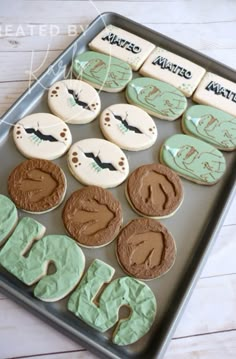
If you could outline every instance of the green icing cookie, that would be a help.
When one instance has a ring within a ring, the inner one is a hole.
[[[222,150],[228,151],[232,151],[236,149],[236,118],[229,114],[223,111],[210,106],[202,105],[196,105],[189,108],[188,109],[183,116],[182,123],[182,127],[184,131],[188,134],[198,137],[212,144],[218,148]]]
[[[176,134],[166,140],[161,149],[161,159],[162,163],[168,166],[182,176],[188,179],[201,184],[210,185],[215,183],[223,176],[226,166],[225,160],[222,153],[209,144],[190,136],[180,134]]]
[[[113,57],[107,55],[92,51],[87,51],[87,52],[80,54],[76,56],[73,62],[73,72],[78,78],[87,82],[96,88],[104,91],[111,92],[118,92],[122,90],[132,78],[132,69],[128,64],[123,61]]]
[[[187,100],[185,96],[177,89],[171,85],[161,81],[154,79],[146,77],[138,78],[131,81],[128,85],[126,91],[127,101],[142,108],[150,114],[159,118],[172,121],[180,117],[185,110],[187,106]]]
[[[24,217],[18,224],[14,232],[0,252],[0,264],[25,284],[31,285],[39,281],[35,287],[34,291],[34,295],[41,300],[50,302],[59,300],[66,296],[78,283],[84,271],[85,259],[82,251],[76,243],[70,238],[64,235],[48,235],[41,239],[45,231],[45,227],[31,218]],[[47,269],[50,262],[55,264],[56,272],[47,276]],[[28,257],[23,256],[31,246],[34,240],[38,240],[31,248]]]
[[[113,338],[113,342],[118,345],[127,345],[135,342],[148,332],[154,320],[156,312],[156,300],[154,295],[150,288],[142,282],[130,277],[122,277],[111,282],[102,293],[99,300],[99,305],[94,304],[93,300],[103,284],[109,282],[113,276],[114,272],[114,268],[99,260],[95,260],[90,267],[76,290],[71,296],[68,303],[68,309],[88,324],[93,327],[102,332],[106,331],[115,325],[119,319],[119,309],[123,306],[128,306],[131,311],[129,318],[120,320],[116,328]]]
[[[0,245],[1,245],[11,232],[15,226],[16,225],[18,216],[16,207],[14,203],[7,197],[3,195],[0,195]]]

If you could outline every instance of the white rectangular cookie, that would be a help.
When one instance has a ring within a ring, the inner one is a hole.
[[[139,71],[142,75],[154,78],[168,83],[178,88],[186,97],[190,97],[195,90],[204,75],[206,71],[204,68],[190,61],[171,52],[159,47],[157,47],[151,54],[145,62]]]
[[[213,73],[207,72],[197,89],[193,97],[193,100],[198,103],[212,106],[222,110],[236,117],[236,83],[232,82]]]
[[[155,45],[146,40],[143,39],[136,35],[110,24],[97,35],[89,44],[90,49],[110,55],[118,58],[126,62],[131,66],[134,71],[137,71],[155,47]]]

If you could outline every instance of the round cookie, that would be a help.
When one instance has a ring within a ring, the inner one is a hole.
[[[100,187],[94,186],[88,186],[75,192],[70,196],[65,205],[62,216],[65,227],[70,235],[83,246],[88,247],[100,247],[108,244],[115,239],[119,232],[122,225],[122,209],[120,204],[110,192]]]
[[[164,218],[173,215],[181,205],[183,200],[183,189],[182,184],[178,175],[167,167],[161,164],[150,164],[148,165],[144,165],[138,168],[131,173],[127,181],[126,190],[126,196],[133,209],[139,214],[143,216],[157,218]]]
[[[122,183],[127,178],[129,171],[129,166],[128,161],[123,151],[116,145],[103,139],[95,138],[91,138],[89,139],[85,139],[77,142],[72,145],[68,153],[68,165],[72,174],[77,180],[86,185],[93,185],[108,188],[115,187]]]
[[[137,151],[146,149],[150,147],[155,143],[157,136],[157,129],[155,124],[152,118],[143,110],[135,106],[127,104],[116,104],[110,106],[103,111],[100,117],[100,127],[104,136],[109,140],[113,142],[123,149],[133,151]]]
[[[66,191],[66,178],[61,168],[55,164],[53,162],[41,159],[30,159],[32,160],[27,160],[21,163],[13,170],[8,179],[8,191],[11,198],[17,207],[27,212],[34,213],[43,213],[52,210],[60,205],[64,198]]]
[[[66,122],[72,124],[85,124],[90,122],[94,120],[98,115],[101,109],[101,103],[99,95],[93,87],[86,83],[82,81],[74,79],[66,80],[55,82],[49,90],[48,95],[48,104],[50,109],[54,114],[58,116]]]
[[[128,223],[122,230],[118,238],[116,252],[118,261],[125,272],[139,279],[146,280],[150,280],[159,277],[168,272],[175,262],[176,252],[176,247],[174,239],[166,227],[156,220],[148,218],[137,218]]]
[[[13,130],[13,135],[14,141],[19,151],[27,158],[38,158],[52,160],[61,157],[69,148],[72,142],[72,136],[69,127],[59,118],[51,114],[45,113],[36,113],[25,117],[16,123]]]

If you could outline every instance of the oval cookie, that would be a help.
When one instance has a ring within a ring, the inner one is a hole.
[[[97,89],[108,92],[119,92],[126,87],[127,83],[132,79],[132,70],[130,66],[125,62],[111,56],[92,51],[88,51],[83,53],[76,56],[73,62],[73,71],[76,77],[90,84]]]
[[[193,137],[188,135],[176,134],[167,139],[162,146],[160,157],[162,163],[168,166],[182,176],[196,183],[207,185],[211,185],[219,181],[225,171],[226,167],[225,159],[222,153],[209,144]]]
[[[8,191],[11,198],[17,207],[27,212],[38,213],[42,213],[47,212],[59,206],[64,198],[66,190],[66,178],[61,168],[55,164],[53,162],[41,159],[33,159],[24,161],[13,170],[8,179]]]
[[[92,121],[96,118],[100,111],[101,107],[101,103],[100,98],[96,90],[91,86],[85,82],[73,79],[56,82],[49,90],[48,95],[48,104],[51,110],[54,114],[58,116],[66,122],[72,124],[84,124],[88,123]]]
[[[105,140],[97,138],[91,138],[89,139],[85,139],[77,142],[72,145],[68,153],[68,165],[72,174],[77,180],[86,185],[93,185],[108,188],[115,187],[122,183],[127,178],[129,171],[129,166],[128,161],[124,153],[117,145]]]
[[[174,263],[176,255],[176,249],[175,242],[172,236],[165,226],[164,226],[159,222],[153,219],[141,218],[137,218],[128,223],[123,229],[120,234],[117,241],[117,258],[124,271],[133,276],[139,279],[148,280],[159,277],[169,271]]]
[[[133,171],[127,180],[126,193],[127,198],[133,209],[138,213],[144,216],[156,218],[168,217],[176,212],[180,206],[183,200],[183,188],[179,176],[167,167],[160,164],[148,164],[140,167]]]
[[[180,117],[185,110],[187,106],[187,100],[185,96],[177,89],[173,86],[164,82],[154,79],[146,77],[138,78],[131,81],[128,85],[126,91],[126,97],[129,103],[136,105],[142,108],[152,115],[161,119],[172,121]]]
[[[236,118],[229,114],[223,111],[210,106],[202,105],[196,105],[187,109],[183,116],[182,121],[182,126],[184,133],[192,135],[208,142],[212,144],[219,149],[226,151],[232,151],[236,149]]]
[[[52,160],[61,157],[69,148],[72,142],[72,136],[69,127],[59,118],[53,115],[46,113],[35,113],[25,117],[16,123],[13,130],[13,135],[14,141],[19,151],[27,158],[38,158]]]
[[[137,151],[149,148],[155,143],[157,136],[157,129],[155,124],[151,117],[147,113],[141,109],[135,106],[127,104],[116,104],[110,106],[103,111],[100,117],[100,127],[105,137],[109,140],[115,143],[123,149],[133,151]]]
[[[115,239],[120,230],[122,223],[122,211],[121,206],[118,200],[116,200],[110,192],[100,187],[94,186],[88,186],[77,191],[72,194],[67,201],[63,211],[63,222],[69,234],[81,245],[87,247],[100,247],[108,244]]]

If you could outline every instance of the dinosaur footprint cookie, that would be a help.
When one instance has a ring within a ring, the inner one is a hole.
[[[84,124],[88,123],[92,121],[96,118],[100,111],[101,107],[101,103],[99,95],[93,87],[86,83],[79,80],[71,79],[57,82],[49,89],[48,96],[48,103],[49,107],[54,114],[58,116],[66,122],[72,124]]]
[[[212,185],[219,181],[225,172],[226,166],[225,160],[222,153],[209,144],[203,141],[187,135],[179,134],[175,134],[166,140],[162,146],[161,150],[160,159],[162,163],[168,166],[181,176],[194,182],[205,185]]]
[[[116,144],[121,148],[127,150],[133,151],[137,151],[146,149],[150,147],[155,143],[157,136],[157,129],[155,124],[152,118],[143,110],[135,106],[127,104],[116,104],[110,106],[103,111],[100,117],[100,127],[105,137],[109,140]]]
[[[68,153],[68,166],[72,174],[77,180],[86,185],[92,185],[99,186],[103,188],[108,188],[115,187],[122,183],[127,178],[129,171],[129,166],[128,161],[124,153],[117,145],[105,140],[97,138],[89,138],[77,142],[72,145]]]

